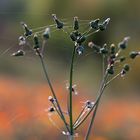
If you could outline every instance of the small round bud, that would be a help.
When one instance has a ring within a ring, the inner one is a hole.
[[[131,51],[129,55],[131,59],[134,59],[140,54],[137,52],[132,51],[132,53]]]
[[[18,51],[12,54],[12,56],[16,56],[16,57],[20,56],[24,56],[25,54],[26,53],[22,50],[18,50]]]

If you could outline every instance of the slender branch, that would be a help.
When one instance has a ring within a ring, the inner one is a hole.
[[[96,114],[98,107],[98,105],[100,101],[102,95],[106,86],[105,85],[108,75],[107,71],[106,71],[103,79],[99,90],[99,94],[97,99],[98,99],[96,103],[95,110],[93,113],[90,123],[88,129],[85,139],[86,140],[88,140],[92,127],[95,119]]]
[[[81,111],[74,123],[73,126],[75,126],[81,117],[86,107],[86,105]]]
[[[44,60],[41,54],[37,49],[36,51],[40,59],[42,66],[44,72],[48,83],[53,96],[55,98],[58,108],[59,111],[61,115],[60,117],[61,117],[65,125],[67,130],[70,131],[64,116],[63,114],[60,106],[58,100],[56,96],[52,85],[47,72],[45,65]]]
[[[104,85],[106,86],[110,84],[110,83],[121,75],[121,73],[119,73],[115,76]]]
[[[70,69],[70,76],[69,87],[70,85],[69,90],[70,90],[69,95],[69,111],[70,125],[70,134],[72,137],[73,133],[73,114],[72,110],[73,112],[72,107],[72,91],[73,77],[73,69],[74,61],[75,53],[76,49],[75,51],[76,46],[74,46],[73,49],[71,62]]]

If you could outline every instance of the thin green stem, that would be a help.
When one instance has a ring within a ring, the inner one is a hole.
[[[108,81],[105,85],[106,87],[108,85],[122,74],[120,73],[118,73],[118,74]]]
[[[81,116],[83,113],[86,107],[86,105],[81,111],[74,123],[73,126],[74,127],[78,122],[81,117]]]
[[[60,117],[61,117],[65,125],[67,130],[70,131],[64,116],[63,114],[60,106],[57,98],[52,85],[47,72],[45,65],[44,60],[42,56],[38,50],[37,52],[39,57],[41,61],[42,67],[45,74],[45,76],[49,85],[51,91],[54,98],[55,98],[57,106],[58,106],[58,109],[61,115]]]
[[[70,76],[69,87],[70,85],[69,90],[70,90],[69,95],[69,105],[70,103],[69,107],[69,111],[70,125],[70,135],[73,136],[73,114],[72,101],[72,91],[73,77],[73,67],[74,63],[75,51],[76,46],[74,46],[72,54],[72,56],[70,68]]]
[[[88,129],[85,139],[86,140],[88,140],[92,127],[94,122],[97,110],[98,109],[98,105],[99,103],[103,93],[106,86],[105,85],[108,75],[107,71],[106,71],[103,79],[99,90],[99,94],[97,99],[98,99],[96,103],[95,109],[92,116]]]

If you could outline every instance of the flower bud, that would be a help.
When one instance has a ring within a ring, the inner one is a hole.
[[[121,77],[124,77],[126,74],[130,69],[129,65],[127,64],[125,64],[121,72]]]
[[[46,39],[46,40],[50,38],[50,28],[46,28],[43,34],[44,39]]]
[[[35,50],[40,48],[39,42],[37,34],[35,34],[33,40],[34,38],[34,48]]]
[[[76,51],[78,55],[79,55],[83,54],[84,50],[84,48],[81,44],[80,46],[76,47]]]
[[[108,18],[101,24],[99,24],[99,29],[102,31],[106,30],[108,23],[109,25],[110,18]]]
[[[79,28],[79,26],[78,17],[74,17],[74,25],[73,26],[74,30],[78,30]]]
[[[121,56],[119,60],[121,61],[119,62],[122,62],[126,60],[126,57],[123,56],[122,57]]]
[[[32,34],[32,30],[28,28],[27,24],[26,24],[23,22],[21,22],[21,24],[23,27],[25,31],[24,35],[27,36],[33,35]]]
[[[110,52],[111,54],[115,54],[115,45],[113,44],[111,44],[110,48]]]
[[[132,53],[131,51],[129,55],[131,59],[135,59],[139,54],[139,52],[132,51]]]
[[[113,75],[114,73],[114,66],[112,64],[107,70],[108,74]]]
[[[97,20],[94,20],[90,22],[90,26],[91,28],[96,30],[99,29],[99,24],[98,26],[99,22],[99,19],[95,19]]]
[[[78,36],[77,41],[77,43],[81,44],[82,43],[86,40],[86,38],[83,34],[82,36]]]
[[[55,109],[54,107],[50,107],[49,106],[48,111],[52,113],[53,111],[54,113]]]
[[[22,50],[18,50],[18,51],[12,54],[12,56],[16,56],[16,57],[20,56],[24,56],[25,54],[26,53]]]
[[[59,29],[62,29],[64,25],[57,17],[56,14],[52,14],[53,19],[56,23],[56,27]]]
[[[128,39],[129,41],[130,37],[125,37],[122,42],[121,41],[118,45],[118,48],[123,49],[123,50],[126,49],[128,43]]]
[[[26,40],[24,36],[20,36],[19,39],[19,46],[25,45],[26,44]]]
[[[55,99],[51,96],[50,97],[49,95],[48,100],[53,103],[55,102]]]

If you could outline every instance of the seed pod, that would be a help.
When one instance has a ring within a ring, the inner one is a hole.
[[[97,19],[95,20],[94,20],[89,23],[91,28],[96,30],[99,29],[99,21],[101,20]]]
[[[110,18],[108,18],[101,24],[99,24],[99,28],[102,32],[103,31],[107,28],[108,23],[109,25]]]
[[[86,40],[86,38],[83,34],[82,36],[78,36],[77,41],[77,43],[81,44],[82,43]]]
[[[18,51],[12,54],[12,56],[16,56],[16,57],[20,56],[24,56],[25,54],[26,53],[22,50],[18,50]]]
[[[53,20],[56,22],[56,26],[58,29],[62,29],[64,25],[63,22],[62,22],[57,18],[56,14],[52,14]]]
[[[84,48],[81,44],[80,46],[76,47],[76,51],[78,55],[79,55],[83,54],[84,50]]]
[[[126,74],[130,69],[129,65],[127,64],[125,64],[121,72],[121,77],[124,77]]]
[[[107,54],[108,52],[109,51],[105,48],[101,48],[100,51],[101,54]]]
[[[130,69],[129,65],[127,64],[125,64],[123,68],[127,73]]]
[[[46,40],[50,38],[50,28],[46,28],[43,34],[44,39],[46,39]]]
[[[53,103],[55,102],[55,99],[51,96],[50,97],[49,95],[48,100]]]
[[[135,59],[139,54],[138,52],[132,51],[132,53],[131,51],[129,55],[131,59]]]
[[[35,50],[40,48],[39,42],[37,34],[35,34],[34,37],[34,48]]]
[[[121,61],[119,62],[122,62],[126,60],[126,57],[123,56],[122,57],[121,56],[119,60]]]
[[[110,48],[110,52],[111,54],[115,54],[115,45],[113,44],[111,44]]]
[[[49,108],[48,109],[49,112],[54,112],[55,110],[55,108],[53,107],[51,107]]]
[[[70,39],[71,37],[72,41],[76,41],[77,40],[77,36],[76,36],[75,32],[71,32],[70,35]]]
[[[74,25],[73,26],[74,30],[78,30],[79,28],[79,26],[78,17],[74,17],[74,24],[73,22]]]
[[[122,42],[121,41],[118,45],[118,48],[123,49],[123,50],[126,49],[128,43],[128,39],[129,41],[130,37],[125,37]]]
[[[114,66],[112,64],[107,70],[108,74],[113,75],[114,73]]]
[[[25,45],[26,44],[26,40],[24,36],[20,36],[19,39],[19,46]]]
[[[32,30],[28,28],[27,24],[26,24],[23,22],[21,22],[21,24],[23,27],[25,31],[24,35],[27,37],[31,35],[32,35]]]

